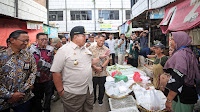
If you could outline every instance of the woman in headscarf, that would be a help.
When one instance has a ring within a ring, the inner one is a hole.
[[[170,73],[170,77],[166,86],[169,90],[166,103],[165,103],[167,112],[168,111],[181,112],[193,112],[193,107],[195,103],[196,103],[198,98],[196,89],[195,84],[195,79],[199,79],[200,77],[197,60],[194,53],[192,51],[188,46],[189,46],[192,40],[190,38],[187,33],[186,33],[182,31],[177,31],[179,32],[172,32],[172,38],[171,47],[175,49],[173,55],[169,58],[164,67],[165,72]]]

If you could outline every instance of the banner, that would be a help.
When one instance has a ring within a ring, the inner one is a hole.
[[[54,38],[58,37],[58,29],[56,28],[45,25],[43,25],[43,30],[46,35],[47,33],[49,38]]]
[[[112,28],[111,24],[100,24],[100,30],[111,30]]]
[[[165,8],[158,8],[160,9],[155,9],[151,11],[150,12],[150,19],[163,19],[165,14]]]
[[[173,3],[166,7],[165,11],[165,15],[164,18],[160,24],[160,25],[162,32],[166,34],[169,31],[182,31],[187,30],[199,25],[200,23],[200,0],[180,0],[178,1]]]

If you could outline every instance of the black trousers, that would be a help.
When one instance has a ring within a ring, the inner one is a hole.
[[[138,67],[138,59],[128,58],[127,64],[130,64],[134,67]]]
[[[40,83],[35,83],[34,86],[33,92],[35,96],[32,99],[32,105],[33,103],[32,108],[33,112],[42,112],[43,109],[44,111],[45,112],[50,112],[51,98],[51,97],[53,94],[53,81],[46,81],[48,82]],[[42,105],[41,101],[44,97],[45,94],[44,104],[43,108]]]
[[[115,53],[110,54],[112,57],[112,65],[115,65]],[[110,62],[109,61],[108,66],[111,66]]]
[[[105,86],[104,85],[106,81],[106,76],[102,76],[104,77],[93,77],[93,81],[94,95],[94,101],[96,101],[96,86],[99,85],[99,92],[98,99],[101,103],[102,102],[105,92]]]

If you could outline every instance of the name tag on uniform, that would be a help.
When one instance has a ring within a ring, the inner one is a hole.
[[[30,68],[30,61],[25,61],[24,65],[24,69],[27,70]]]

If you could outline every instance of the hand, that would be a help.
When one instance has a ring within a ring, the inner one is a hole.
[[[120,44],[123,44],[124,42],[124,40],[122,40]]]
[[[34,89],[34,85],[33,84],[30,88],[32,91]]]
[[[169,111],[173,111],[172,108],[172,102],[165,101],[167,102],[165,104],[166,106],[165,110]]]
[[[58,95],[63,96],[64,92],[64,90]]]
[[[97,72],[97,73],[102,72],[102,68],[101,67],[97,67],[95,68]]]
[[[107,50],[101,57],[101,59],[103,59],[109,56],[110,56],[110,50]]]
[[[129,55],[130,58],[132,58],[132,55]]]
[[[92,44],[88,43],[87,42],[86,47],[88,47]]]
[[[8,101],[8,103],[15,103],[19,101],[23,98],[25,94],[23,93],[17,92],[16,91]]]

